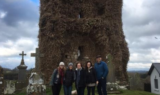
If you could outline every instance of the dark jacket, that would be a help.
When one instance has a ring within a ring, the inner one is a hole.
[[[96,83],[97,78],[95,69],[92,67],[90,69],[86,69],[86,83],[88,84],[92,83]]]
[[[86,85],[86,74],[84,69],[83,68],[80,70],[80,74],[79,79],[80,77],[79,81],[77,81],[78,79],[78,70],[75,71],[76,77],[75,83],[76,87],[76,88],[81,87],[85,87]]]
[[[60,84],[60,78],[57,76],[59,76],[58,71],[58,69],[55,69],[52,74],[50,84],[50,86],[54,86],[54,84]]]
[[[107,77],[108,73],[108,68],[107,64],[103,61],[99,62],[101,63],[95,63],[95,65],[94,66],[97,74],[97,78],[98,80],[102,78],[102,77],[105,78]]]
[[[73,83],[75,79],[75,74],[74,70],[67,69],[65,73],[64,80],[64,85],[68,87],[71,86],[72,86]]]

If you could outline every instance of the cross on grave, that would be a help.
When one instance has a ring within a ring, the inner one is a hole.
[[[26,79],[26,72],[27,66],[25,64],[24,60],[24,56],[26,56],[26,54],[24,52],[23,50],[21,54],[18,55],[22,56],[21,62],[19,66],[18,67],[19,70],[18,75],[18,81],[21,82],[25,81]]]
[[[25,55],[23,50],[21,54],[18,55],[22,56],[22,63],[21,61],[22,64],[20,65],[24,65],[24,56],[26,56],[26,53]]]
[[[40,60],[39,58],[41,57],[44,57],[44,54],[40,54],[39,49],[40,48],[36,48],[36,53],[31,53],[31,57],[35,57],[35,65],[36,71],[40,72],[39,71],[40,67],[39,68]]]
[[[26,54],[24,54],[24,51],[22,51],[22,54],[18,54],[22,56],[22,58],[23,60],[25,55],[26,56]]]

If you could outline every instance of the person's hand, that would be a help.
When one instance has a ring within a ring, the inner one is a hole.
[[[96,82],[97,86],[99,82],[97,80]]]

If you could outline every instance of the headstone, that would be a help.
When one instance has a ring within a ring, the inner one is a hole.
[[[18,80],[18,73],[14,73],[10,72],[11,73],[4,73],[4,74],[3,77],[4,75],[4,80]]]
[[[120,83],[116,81],[114,69],[116,69],[113,67],[115,67],[113,63],[112,62],[112,57],[109,53],[106,57],[106,61],[109,69],[109,73],[107,77],[107,88],[108,94],[118,94],[121,92],[117,90],[119,89],[119,85],[118,83]]]
[[[45,55],[41,54],[40,55],[39,48],[36,48],[36,53],[31,53],[31,57],[35,57],[35,67],[37,72],[40,72],[40,62],[39,58],[41,57],[45,57],[43,56]]]
[[[14,94],[15,90],[16,90],[15,85],[15,83],[17,82],[13,81],[9,80],[11,81],[5,81],[6,85],[4,89],[4,94]]]
[[[0,95],[4,95],[4,78],[3,73],[3,69],[0,65]]]
[[[16,92],[20,92],[24,90],[24,88],[25,90],[28,84],[28,81],[27,80],[22,82],[17,81],[15,85],[16,91]]]
[[[115,74],[114,69],[115,66],[114,65],[112,62],[112,58],[113,59],[111,55],[109,53],[106,57],[106,61],[109,69],[108,78],[107,76],[107,81],[112,83],[116,82]]]
[[[18,76],[18,81],[22,82],[26,80],[26,71],[27,67],[24,62],[24,57],[26,54],[25,55],[23,50],[22,53],[23,54],[18,54],[22,56],[21,64],[18,66],[19,71]]]
[[[29,78],[29,83],[27,87],[27,95],[46,95],[46,86],[44,84],[44,80],[42,76],[35,72],[32,72],[30,77]]]

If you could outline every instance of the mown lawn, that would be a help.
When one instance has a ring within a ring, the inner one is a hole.
[[[120,90],[121,94],[108,94],[111,95],[156,95],[148,92],[142,91],[126,90]],[[49,88],[48,87],[46,93],[47,91],[47,95],[52,95],[51,89]],[[16,95],[26,95],[26,93],[16,93],[18,94],[13,94]],[[59,95],[64,95],[63,89],[61,89],[61,94]],[[85,90],[85,95],[87,95],[87,90]],[[95,94],[95,95],[99,95],[97,93],[97,90]]]

